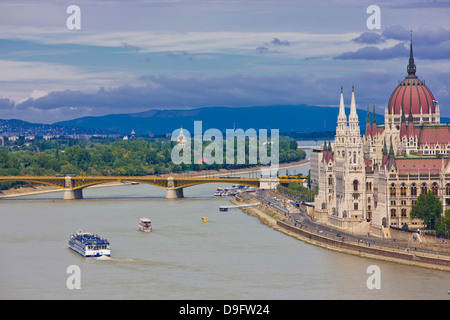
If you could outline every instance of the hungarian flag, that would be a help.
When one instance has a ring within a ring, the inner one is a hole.
[[[437,103],[439,102],[435,99],[433,99],[432,101],[433,103]]]

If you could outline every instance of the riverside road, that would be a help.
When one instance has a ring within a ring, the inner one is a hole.
[[[395,239],[384,239],[376,238],[372,236],[356,235],[332,228],[318,223],[307,214],[306,206],[301,204],[297,207],[293,204],[296,201],[289,197],[272,190],[262,190],[252,194],[245,194],[242,198],[257,199],[262,205],[269,206],[285,216],[282,221],[296,227],[331,239],[371,246],[379,246],[393,249],[409,251],[414,251],[432,254],[450,256],[450,251],[439,251],[421,247],[412,243],[399,242]]]

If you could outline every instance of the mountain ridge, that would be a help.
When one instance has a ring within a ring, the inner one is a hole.
[[[137,113],[126,113],[84,117],[53,123],[59,125],[93,128],[112,131],[128,135],[133,130],[143,135],[154,134],[156,135],[170,133],[181,127],[193,133],[194,121],[202,121],[202,130],[214,128],[223,132],[227,129],[240,128],[245,130],[249,128],[260,129],[278,129],[282,132],[335,131],[338,112],[338,107],[323,107],[303,105],[280,105],[276,106],[261,106],[235,107],[215,106],[192,109],[183,109],[169,110],[155,109]],[[364,131],[367,111],[357,110],[362,130]],[[383,116],[376,114],[377,123],[382,124],[384,120]]]
[[[86,134],[117,134],[128,135],[134,130],[136,134],[141,136],[152,135],[164,135],[177,129],[182,128],[193,133],[194,121],[201,121],[202,131],[209,129],[217,129],[224,133],[226,129],[241,129],[246,130],[250,128],[257,129],[279,129],[279,133],[310,132],[335,132],[338,112],[339,107],[324,107],[304,105],[277,105],[273,106],[260,106],[238,107],[214,106],[191,109],[177,109],[173,110],[155,109],[134,113],[111,114],[100,116],[87,116],[49,124],[33,123],[18,119],[0,120],[0,135],[6,136],[17,135],[42,135],[51,134],[55,135]],[[361,133],[364,133],[366,125],[367,111],[357,109]],[[384,124],[384,115],[376,114],[377,125]],[[450,123],[450,118],[441,117],[441,123]],[[346,108],[347,116],[350,109]],[[369,113],[371,119],[372,113]]]

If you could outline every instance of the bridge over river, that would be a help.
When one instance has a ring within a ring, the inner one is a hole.
[[[166,198],[170,199],[183,198],[183,188],[206,183],[227,183],[245,185],[262,189],[275,189],[276,185],[282,182],[280,178],[261,177],[263,178],[215,177],[193,177],[175,176],[177,177],[167,176],[164,177],[160,176],[68,176],[0,176],[0,182],[15,181],[21,181],[41,184],[53,186],[64,190],[64,200],[83,199],[82,189],[87,187],[112,182],[133,182],[144,183],[160,187],[166,189]]]

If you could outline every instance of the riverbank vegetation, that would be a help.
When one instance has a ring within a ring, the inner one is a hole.
[[[426,229],[423,231],[429,231],[439,236],[443,236],[448,237],[450,228],[450,209],[447,209],[442,216],[443,208],[441,201],[430,191],[427,193],[421,193],[417,199],[416,204],[412,206],[411,213],[411,218],[418,218],[424,221],[426,225]]]
[[[203,161],[198,163],[184,164],[175,164],[171,158],[171,153],[176,143],[167,138],[149,139],[140,138],[133,140],[102,139],[84,140],[67,139],[55,140],[38,140],[25,147],[19,148],[0,148],[0,176],[28,175],[49,176],[63,174],[114,176],[132,175],[136,176],[185,172],[204,170],[234,169],[255,166],[259,164],[249,164],[248,155],[249,145],[248,141],[245,142],[246,148],[246,163],[237,165],[237,143],[235,143],[235,161],[231,164],[226,164],[225,159],[222,164],[215,163],[209,165]],[[279,163],[298,161],[305,158],[306,154],[303,150],[297,148],[297,144],[295,140],[289,137],[281,136],[279,143]],[[0,184],[1,190],[24,184],[19,182]],[[210,144],[206,141],[202,147],[203,149]],[[226,155],[224,142],[224,157]],[[270,153],[270,144],[268,148]]]
[[[315,197],[316,196],[318,192],[318,188],[317,187],[313,189],[312,190],[296,182],[291,182],[287,187],[280,184],[277,186],[277,190],[282,193],[298,198],[299,200],[303,200],[307,202],[313,202]]]

